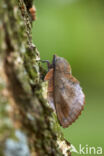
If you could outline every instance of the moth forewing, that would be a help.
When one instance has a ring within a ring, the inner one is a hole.
[[[56,60],[54,70],[54,77],[53,81],[54,87],[53,93],[54,92],[53,96],[54,98],[54,102],[56,109],[57,115],[61,125],[64,127],[67,127],[75,121],[78,117],[83,109],[84,102],[84,98],[85,98],[81,88],[77,79],[74,78],[71,74],[71,69],[69,65],[65,59],[61,58],[56,56]]]

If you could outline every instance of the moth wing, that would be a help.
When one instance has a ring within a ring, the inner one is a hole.
[[[49,70],[44,79],[46,81],[48,81],[48,90],[47,94],[48,98],[48,101],[52,109],[55,110],[54,102],[53,97],[53,68]]]
[[[60,122],[60,123],[63,127],[67,127],[73,123],[78,117],[83,109],[85,98],[84,94],[81,87],[80,86],[79,82],[70,74],[62,75],[62,73],[55,73],[54,90],[54,101],[58,118]]]

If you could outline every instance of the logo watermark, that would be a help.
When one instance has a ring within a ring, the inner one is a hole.
[[[85,154],[92,155],[96,155],[94,154],[99,155],[103,154],[103,150],[102,147],[98,147],[90,146],[86,144],[85,146],[82,146],[80,143],[78,148],[77,150],[75,146],[71,144],[70,151],[70,152],[74,152],[75,153],[85,155],[83,154],[87,155]]]

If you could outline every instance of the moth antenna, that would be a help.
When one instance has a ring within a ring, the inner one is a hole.
[[[55,63],[56,55],[54,53],[53,57],[53,61],[52,62],[53,68],[55,68]]]

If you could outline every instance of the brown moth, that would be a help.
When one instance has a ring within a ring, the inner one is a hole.
[[[70,65],[69,64],[64,58],[54,55],[52,65],[50,65],[51,69],[50,67],[49,70],[45,77],[45,80],[48,80],[48,100],[53,109],[57,110],[56,111],[59,122],[62,127],[67,127],[73,123],[78,117],[83,109],[85,101],[85,97],[81,87],[78,80],[72,76],[71,69]]]

